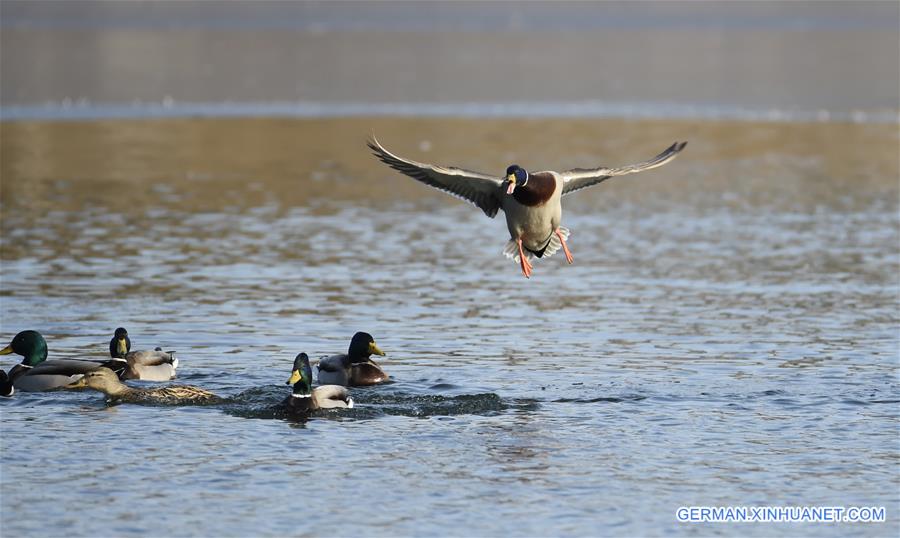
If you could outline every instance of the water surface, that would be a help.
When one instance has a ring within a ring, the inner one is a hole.
[[[676,523],[676,508],[691,505],[885,505],[887,524],[745,525],[739,531],[747,535],[886,536],[898,531],[898,244],[897,129],[889,124],[512,119],[183,119],[0,122],[0,245],[2,338],[29,327],[46,335],[52,357],[101,356],[115,326],[126,325],[136,346],[179,350],[179,379],[232,398],[226,405],[201,407],[107,406],[98,393],[24,393],[2,402],[2,534],[31,536],[54,528],[72,535],[548,535],[729,534],[734,527]],[[499,173],[512,161],[531,169],[620,164],[649,157],[678,139],[691,141],[681,157],[663,169],[606,183],[567,199],[563,222],[572,229],[573,266],[560,257],[539,261],[529,282],[500,253],[507,236],[504,223],[387,169],[366,153],[363,140],[373,130],[389,148],[414,158]],[[342,351],[355,330],[371,331],[388,355],[383,362],[395,383],[356,391],[357,409],[301,421],[272,411],[283,396],[293,356]],[[347,514],[337,525],[323,511]]]

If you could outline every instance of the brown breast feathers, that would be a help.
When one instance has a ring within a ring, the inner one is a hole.
[[[556,187],[556,181],[550,173],[529,174],[528,180],[524,186],[516,188],[513,193],[514,199],[521,204],[526,206],[533,207],[545,204],[552,196]]]

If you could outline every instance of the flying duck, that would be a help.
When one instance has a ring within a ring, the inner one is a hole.
[[[611,177],[636,173],[662,166],[674,159],[685,146],[687,142],[676,142],[654,158],[644,162],[618,167],[577,168],[563,172],[544,171],[530,173],[518,165],[510,165],[503,177],[457,168],[422,163],[400,157],[388,151],[374,137],[367,144],[377,158],[392,168],[419,181],[476,205],[489,217],[493,218],[500,209],[504,210],[511,239],[503,250],[504,255],[519,264],[525,277],[530,279],[532,268],[531,257],[549,257],[562,247],[569,265],[574,261],[566,242],[570,231],[561,225],[561,197],[584,188],[598,184]]]
[[[288,410],[299,413],[305,413],[319,409],[340,408],[353,408],[353,402],[346,387],[339,385],[322,385],[311,390],[312,372],[307,354],[301,353],[296,356],[293,366],[292,374],[286,384],[293,385],[292,394],[286,398],[283,404]]]
[[[171,405],[188,404],[205,404],[220,403],[222,398],[206,390],[192,386],[171,386],[146,389],[142,389],[129,387],[120,381],[117,374],[112,369],[101,367],[95,370],[85,373],[79,380],[65,386],[72,389],[87,388],[103,392],[110,401],[117,402]]]
[[[62,387],[78,379],[84,374],[101,367],[105,363],[85,360],[63,359],[47,360],[48,352],[46,341],[38,331],[28,330],[19,333],[14,337],[10,344],[0,351],[0,356],[14,353],[23,357],[22,362],[14,366],[0,380],[0,395],[11,397],[16,389],[28,392],[43,391]]]
[[[352,338],[347,354],[337,355],[321,358],[317,364],[318,382],[324,385],[361,386],[375,385],[387,381],[389,377],[370,357],[374,355],[385,356],[384,352],[379,349],[371,335],[364,332],[357,332]]]
[[[131,343],[126,329],[120,327],[115,330],[113,338],[109,341],[109,351],[112,359],[107,366],[118,374],[120,380],[133,379],[153,381],[167,381],[175,378],[178,360],[174,355],[175,351],[165,352],[158,347],[154,350],[131,351]]]

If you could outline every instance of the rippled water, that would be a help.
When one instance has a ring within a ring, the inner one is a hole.
[[[734,527],[677,523],[674,511],[686,505],[859,505],[887,507],[887,524],[745,525],[738,530],[747,535],[885,536],[899,530],[898,414],[898,135],[895,125],[729,123],[361,118],[304,120],[250,119],[2,123],[1,315],[3,339],[30,327],[46,335],[52,357],[101,356],[115,326],[126,325],[136,346],[176,349],[182,359],[178,379],[230,397],[224,405],[196,407],[107,406],[98,393],[21,393],[2,402],[2,534],[157,535],[556,535],[725,534]],[[373,129],[389,148],[418,159],[501,172],[509,162],[554,168],[623,163],[648,157],[678,138],[691,141],[681,158],[659,170],[614,181],[567,199],[563,222],[572,229],[573,266],[560,257],[537,261],[530,282],[503,256],[505,224],[388,170],[366,154],[362,141]],[[299,420],[278,412],[293,356],[342,351],[355,330],[369,330],[388,354],[383,363],[395,383],[352,391],[358,408]]]

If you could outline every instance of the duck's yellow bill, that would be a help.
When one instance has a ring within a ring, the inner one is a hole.
[[[302,378],[301,374],[299,370],[293,370],[292,373],[291,377],[289,379],[285,384],[292,385],[298,382]]]
[[[370,342],[369,345],[368,350],[369,354],[374,354],[376,355],[383,356],[386,354],[374,343],[376,342]]]
[[[516,178],[514,174],[511,174],[507,176],[508,185],[507,188],[507,194],[510,195],[513,193],[516,186]]]
[[[86,379],[85,377],[81,377],[80,379],[74,382],[64,386],[66,387],[64,388],[82,388],[87,386],[86,383]]]
[[[117,351],[124,356],[127,352],[127,346],[126,342],[124,338],[120,338],[117,342]]]
[[[7,345],[6,347],[1,350],[0,351],[0,355],[4,355],[11,354],[14,352],[11,346],[12,345]]]

